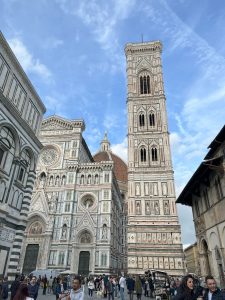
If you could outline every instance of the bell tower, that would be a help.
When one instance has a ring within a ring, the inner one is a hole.
[[[175,203],[176,199],[175,194],[174,181],[169,138],[165,96],[164,89],[161,59],[162,45],[158,40],[153,42],[139,43],[130,43],[126,45],[125,50],[127,65],[127,98],[128,120],[128,241],[128,273],[139,274],[152,269],[164,271],[170,274],[177,275],[184,274],[183,255],[180,227]]]

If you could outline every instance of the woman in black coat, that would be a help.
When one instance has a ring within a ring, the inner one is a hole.
[[[196,300],[196,296],[194,292],[194,280],[193,276],[189,274],[190,275],[187,275],[183,278],[179,287],[177,290],[177,293],[174,300]]]

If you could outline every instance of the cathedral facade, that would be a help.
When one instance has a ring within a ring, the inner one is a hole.
[[[127,44],[125,49],[127,64],[127,81],[128,91],[127,98],[128,120],[128,239],[128,272],[136,274],[143,273],[144,270],[149,270],[153,269],[165,271],[172,275],[182,275],[184,272],[183,257],[183,253],[181,241],[181,232],[177,214],[172,163],[171,158],[166,107],[166,102],[162,74],[161,56],[162,46],[159,41],[145,43]]]
[[[77,274],[108,274],[126,270],[126,217],[125,203],[127,195],[127,166],[120,158],[111,152],[110,145],[106,134],[101,144],[101,150],[93,157],[90,152],[82,135],[85,126],[82,120],[68,121],[55,115],[44,120],[41,127],[40,139],[44,147],[41,152],[37,168],[37,177],[31,203],[20,262],[20,270],[26,274],[36,269],[56,269],[63,270],[68,269]]]

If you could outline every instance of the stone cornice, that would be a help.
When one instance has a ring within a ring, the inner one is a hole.
[[[66,129],[70,129],[72,130],[74,128],[81,128],[82,132],[85,128],[85,124],[83,120],[82,119],[74,120],[68,120],[56,115],[54,115],[47,118],[42,121],[42,130],[44,130],[44,127],[49,125],[53,123],[63,127]]]
[[[160,41],[152,41],[154,42],[136,43],[130,43],[126,44],[125,49],[125,51],[126,55],[136,53],[144,53],[149,52],[162,51],[162,45]]]
[[[35,99],[38,103],[43,113],[47,112],[46,111],[46,109],[43,103],[32,84],[28,77],[24,71],[21,65],[15,55],[11,49],[2,32],[0,30],[0,43],[8,55],[10,60],[15,66],[17,68],[20,75],[29,88],[31,92],[35,97]]]

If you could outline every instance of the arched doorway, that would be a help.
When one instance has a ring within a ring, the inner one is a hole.
[[[79,257],[79,262],[78,273],[79,275],[83,275],[88,276],[89,274],[90,255],[90,252],[88,251],[81,251]]]
[[[218,271],[220,283],[220,287],[224,288],[225,282],[224,274],[223,269],[222,258],[219,250],[216,246],[215,251],[215,255],[218,268]]]
[[[23,271],[21,271],[25,274],[28,274],[35,270],[36,268],[37,261],[39,249],[39,245],[37,244],[28,244],[26,250],[26,252],[23,267]]]
[[[209,262],[209,258],[208,256],[209,252],[207,243],[203,238],[202,242],[202,246],[203,260],[203,275],[206,276],[209,274],[211,274],[210,266]]]
[[[90,271],[89,269],[90,267],[90,251],[87,250],[91,249],[89,247],[92,242],[93,238],[91,233],[86,229],[80,234],[79,240],[80,248],[81,250],[79,256],[78,274],[88,276]]]

